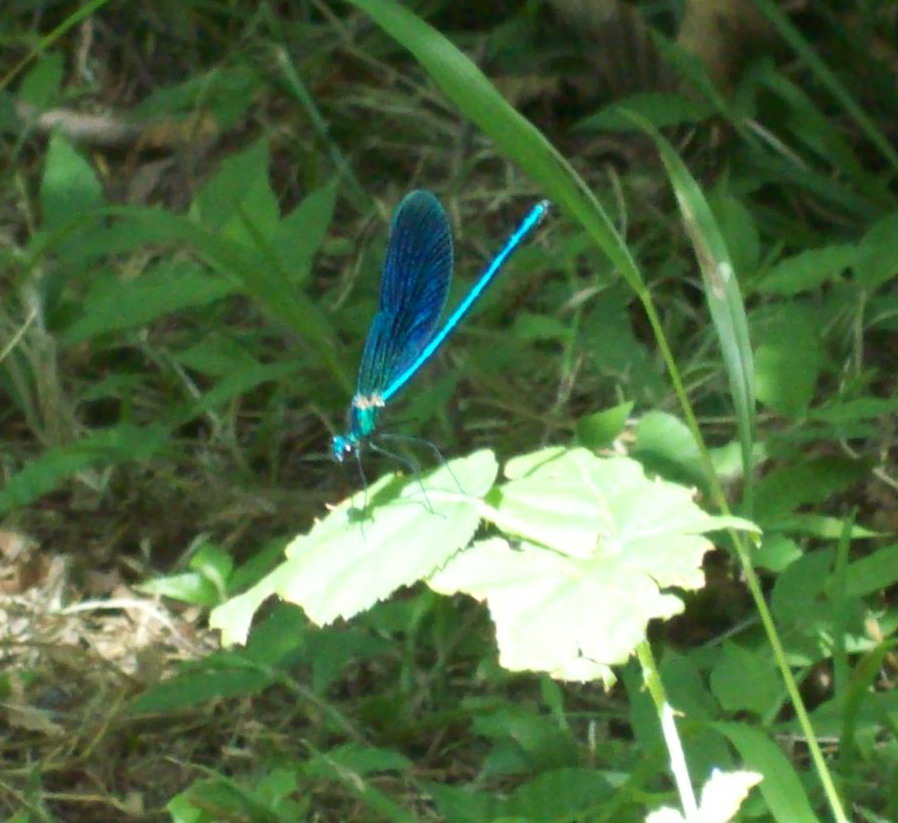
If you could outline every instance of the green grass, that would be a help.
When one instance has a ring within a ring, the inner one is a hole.
[[[672,43],[652,41],[692,89],[600,101],[564,91],[578,44],[535,3],[472,26],[447,3],[429,8],[378,0],[290,8],[214,1],[148,9],[138,4],[53,5],[39,16],[0,10],[6,57],[0,69],[0,230],[3,571],[5,743],[0,758],[0,807],[12,821],[155,820],[640,821],[661,805],[688,810],[717,768],[735,820],[891,820],[898,818],[898,738],[894,721],[896,552],[894,438],[898,193],[892,124],[898,101],[885,52],[897,33],[886,9],[856,2],[847,29],[836,9],[814,8],[813,26],[758,3],[783,50],[750,66],[731,93],[719,93]],[[419,481],[372,454],[364,493],[355,467],[329,462],[329,437],[341,428],[376,295],[391,209],[415,186],[437,190],[455,227],[457,300],[535,199],[550,198],[553,212],[451,341],[386,414],[384,429],[437,442],[452,470],[426,464]],[[22,121],[23,106],[110,113],[81,143]],[[597,161],[593,141],[618,162]],[[506,76],[529,65],[542,75]]]

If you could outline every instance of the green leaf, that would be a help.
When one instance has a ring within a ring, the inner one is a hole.
[[[246,559],[244,563],[237,567],[232,574],[230,582],[233,591],[242,591],[248,587],[257,583],[280,561],[287,543],[286,538],[280,536],[266,541],[256,548],[253,554]]]
[[[65,68],[63,54],[57,51],[48,51],[43,53],[41,57],[24,77],[16,92],[16,96],[21,102],[29,104],[42,111],[56,101],[59,95],[64,76]]]
[[[523,707],[508,705],[499,707],[487,714],[476,715],[471,730],[474,735],[486,738],[493,743],[493,752],[483,768],[483,776],[488,778],[494,775],[525,774],[535,771],[571,766],[578,762],[577,742],[569,728],[559,725],[556,719]]]
[[[668,647],[664,651],[659,670],[670,703],[677,713],[685,714],[692,720],[709,720],[719,715],[719,705],[708,688],[706,672],[700,667],[696,654],[683,654]],[[717,759],[716,765],[721,766],[728,765],[727,760]],[[631,711],[631,715],[638,710],[634,707]],[[645,740],[640,740],[641,745],[645,745]],[[657,724],[657,714],[653,711]],[[659,733],[656,726],[655,733]]]
[[[257,611],[268,598],[276,594],[281,584],[286,585],[290,578],[291,570],[286,564],[281,564],[246,591],[232,598],[225,603],[218,606],[210,613],[209,624],[211,628],[220,630],[222,645],[227,646],[238,643],[246,643],[252,621]]]
[[[735,271],[740,272],[745,283],[758,268],[761,249],[761,243],[754,207],[750,208],[741,200],[729,193],[725,188],[714,189],[710,203],[726,245],[732,256]]]
[[[215,544],[203,543],[191,558],[189,565],[191,571],[184,573],[171,575],[148,581],[138,586],[138,590],[155,595],[169,597],[183,602],[201,605],[211,608],[223,602],[227,596],[228,580],[233,569],[233,559]]]
[[[606,809],[616,791],[610,782],[594,769],[580,768],[556,768],[543,771],[531,780],[515,790],[504,804],[503,812],[507,815],[518,815],[523,820],[574,820],[591,818],[589,812],[598,813]]]
[[[858,258],[858,248],[850,244],[841,244],[806,250],[780,261],[771,268],[757,285],[757,290],[764,294],[773,294],[783,296],[790,296],[818,289],[822,285],[843,275],[846,270],[852,268]]]
[[[802,556],[802,552],[797,543],[793,540],[781,534],[771,533],[765,535],[758,550],[754,553],[753,562],[756,567],[764,568],[774,572],[781,572]]]
[[[638,423],[636,429],[636,444],[633,454],[648,467],[672,479],[692,482],[706,486],[707,478],[699,447],[692,433],[682,420],[666,412],[654,411],[646,414]]]
[[[692,243],[705,286],[704,291],[723,358],[736,415],[745,475],[751,474],[756,413],[755,378],[753,357],[745,308],[732,258],[717,219],[697,182],[669,142],[654,128],[634,117],[654,140],[671,181],[686,230]],[[746,494],[751,495],[751,484],[746,484]],[[746,505],[751,510],[750,496]]]
[[[832,574],[834,561],[833,552],[827,548],[801,556],[776,578],[771,598],[771,607],[786,641],[794,664],[802,663],[808,664],[832,657],[832,635],[837,613],[831,598],[826,593],[827,583]]]
[[[348,743],[328,750],[326,754],[319,754],[308,763],[308,774],[323,777],[331,777],[336,769],[347,771],[359,776],[389,772],[408,772],[412,767],[412,762],[404,755],[394,750],[352,743]]]
[[[714,114],[716,108],[707,101],[694,99],[675,92],[648,92],[631,95],[608,105],[597,113],[582,120],[576,126],[576,130],[620,131],[631,132],[638,129],[630,114],[635,113],[658,129],[686,123],[697,123]]]
[[[893,278],[898,274],[898,213],[894,213],[880,220],[869,229],[859,244],[855,273],[859,284],[872,291]]]
[[[544,340],[568,340],[571,336],[570,326],[554,317],[526,312],[522,312],[515,317],[512,333],[516,339],[527,341]]]
[[[390,595],[397,588],[417,581],[429,574],[470,541],[479,523],[478,500],[492,485],[498,470],[492,451],[480,451],[466,458],[453,461],[420,481],[414,480],[404,485],[397,497],[388,504],[373,507],[370,520],[354,517],[365,496],[359,495],[338,507],[306,536],[300,536],[287,546],[286,555],[291,574],[278,590],[283,598],[302,607],[314,622],[324,625],[340,617],[348,618]]]
[[[779,823],[821,823],[809,804],[805,789],[797,773],[778,745],[772,742],[763,734],[745,724],[727,723],[716,723],[711,726],[726,737],[739,752],[743,766],[763,775],[760,790],[775,820]]]
[[[83,303],[81,316],[62,332],[63,343],[69,346],[100,335],[142,328],[159,317],[217,301],[235,291],[235,284],[206,272],[189,260],[163,261],[131,281],[112,276],[99,279],[94,283]]]
[[[220,777],[212,780],[200,780],[193,783],[188,790],[178,795],[168,804],[167,809],[172,815],[176,823],[212,823],[219,820],[241,816],[247,819],[259,820],[263,823],[274,823],[261,806],[253,802],[249,793],[227,778]]]
[[[818,538],[824,540],[837,540],[847,532],[851,540],[856,540],[882,536],[882,533],[853,523],[849,524],[849,518],[841,518],[812,514],[792,514],[776,521],[776,528],[783,532]]]
[[[435,807],[441,819],[448,823],[504,823],[498,810],[502,802],[500,798],[491,793],[472,790],[469,786],[453,785],[422,780],[417,783],[427,795],[432,798]]]
[[[209,814],[196,806],[192,801],[193,795],[193,786],[186,791],[174,796],[166,805],[166,811],[171,815],[172,823],[209,823],[210,819]]]
[[[297,372],[296,362],[291,361],[251,365],[237,370],[218,381],[213,388],[203,394],[199,401],[193,408],[193,412],[216,410],[235,399],[245,395],[258,386],[270,382],[278,382],[295,376]]]
[[[251,786],[246,787],[209,769],[204,770],[215,775],[214,779],[194,782],[188,790],[177,796],[166,807],[172,816],[174,823],[218,823],[222,821],[252,821],[256,823],[292,823],[305,817],[300,807],[292,798],[297,795],[299,777],[297,765],[291,762],[290,765],[264,772],[259,776],[255,777]],[[200,816],[195,816],[190,810],[200,811]]]
[[[137,116],[149,120],[159,119],[163,112],[182,113],[194,119],[198,110],[209,113],[221,132],[227,132],[246,120],[246,113],[266,87],[267,78],[263,78],[249,61],[240,62],[234,61],[227,65],[218,62],[215,67],[204,73],[199,71],[190,75],[180,84],[158,86],[134,110]]]
[[[280,222],[272,239],[272,246],[278,256],[281,268],[295,287],[299,287],[307,282],[311,273],[313,260],[325,239],[333,217],[337,191],[337,179],[308,194],[298,206]]]
[[[324,311],[303,292],[293,286],[286,273],[279,269],[271,245],[266,243],[263,238],[255,238],[260,244],[254,249],[207,231],[201,231],[198,226],[188,238],[191,244],[209,263],[241,285],[245,292],[265,306],[268,311],[285,322],[302,337],[317,344],[318,354],[333,360],[332,347],[333,329]]]
[[[591,449],[608,448],[623,430],[627,420],[634,406],[633,402],[627,402],[614,407],[582,417],[576,422],[576,434],[578,444]]]
[[[283,668],[291,665],[297,660],[297,651],[308,650],[308,657],[317,667],[321,640],[328,634],[320,631],[314,631],[301,611],[290,604],[278,602],[254,626],[253,634],[244,651],[235,652],[235,659],[245,659],[262,668]],[[345,639],[348,633],[344,630],[339,636]]]
[[[250,246],[256,245],[256,239],[246,228],[246,221],[250,222],[257,233],[267,239],[271,239],[277,230],[280,219],[279,205],[269,182],[270,161],[267,140],[261,139],[240,153],[232,155],[223,160],[220,170],[199,192],[191,208],[192,216],[200,221],[207,228],[228,239]]]
[[[103,189],[92,168],[73,147],[70,142],[59,133],[54,133],[50,139],[46,155],[44,173],[41,181],[40,196],[43,216],[42,227],[47,231],[58,231],[69,226],[103,203]]]
[[[163,426],[153,426],[142,428],[128,424],[118,426],[91,434],[69,445],[53,448],[31,461],[20,471],[9,478],[0,493],[0,514],[29,504],[57,488],[74,475],[96,466],[108,467],[113,465],[146,459],[162,449],[168,439],[168,429]]]
[[[663,379],[659,379],[655,353],[636,335],[629,317],[633,300],[632,292],[623,282],[609,287],[593,297],[584,308],[584,317],[579,329],[578,345],[582,346],[597,368],[616,379],[619,374],[628,375],[634,386],[639,386],[648,398],[668,391],[668,385]]]
[[[222,630],[224,642],[244,642],[255,609],[274,592],[288,601],[299,605],[316,624],[326,624],[340,617],[349,618],[385,598],[402,585],[409,585],[427,576],[470,542],[480,521],[480,499],[492,486],[498,469],[492,451],[483,451],[451,462],[426,477],[403,482],[389,475],[367,490],[338,505],[306,535],[299,535],[286,549],[287,560],[247,592],[218,607],[210,616],[210,624]]]
[[[499,502],[486,518],[516,538],[514,545],[499,537],[477,542],[468,550],[456,556],[428,581],[432,588],[444,593],[465,592],[488,603],[496,628],[501,662],[507,669],[543,671],[561,679],[613,681],[610,665],[624,662],[638,643],[644,640],[647,622],[654,617],[669,617],[682,610],[682,600],[666,591],[671,587],[698,589],[704,581],[700,560],[712,546],[702,533],[730,527],[754,530],[745,520],[709,516],[693,503],[691,490],[671,483],[646,478],[642,465],[628,458],[599,459],[584,449],[548,449],[510,461],[506,473],[512,479],[502,486]]]
[[[353,794],[371,810],[371,816],[358,813],[354,817],[368,817],[374,820],[390,821],[394,823],[418,823],[419,818],[401,807],[390,795],[376,787],[374,783],[366,780],[349,766],[341,762],[344,752],[337,748],[335,758],[330,758],[330,752],[314,752],[315,756],[309,763],[307,770],[320,780],[336,781]],[[408,761],[400,754],[383,749],[374,749],[374,758],[384,764],[387,769],[406,769]],[[345,747],[345,754],[350,762],[360,758],[360,747],[351,744]],[[295,817],[283,823],[292,823]],[[307,748],[311,748],[307,742]]]
[[[778,705],[782,695],[771,654],[749,649],[734,643],[724,643],[721,656],[717,660],[711,672],[710,681],[712,691],[724,709],[729,712],[747,711],[763,717]]]
[[[742,457],[739,443],[735,441],[730,441],[719,446],[708,450],[713,472],[717,477],[725,482],[733,482],[743,477],[743,468]],[[767,455],[763,442],[756,442],[753,450],[755,466],[761,463],[766,459]]]
[[[759,343],[755,356],[755,375],[758,399],[779,414],[800,418],[805,414],[814,396],[823,358],[820,342],[820,320],[818,314],[812,309],[794,303],[768,314],[765,322],[760,323]]]
[[[199,546],[191,558],[189,564],[190,568],[202,574],[209,580],[214,582],[217,588],[223,593],[226,589],[228,580],[234,568],[233,558],[216,544],[205,542]]]
[[[34,258],[50,253],[63,254],[66,265],[74,268],[95,267],[107,264],[105,259],[112,255],[119,255],[138,249],[142,255],[147,251],[141,247],[153,244],[167,245],[182,238],[179,226],[193,228],[188,220],[156,207],[106,206],[98,215],[98,219],[79,224],[77,234],[67,236],[64,243],[59,243],[55,238],[40,234],[33,236],[29,250]],[[115,217],[113,222],[106,217]]]
[[[305,659],[310,660],[312,667],[311,685],[316,695],[324,695],[331,686],[346,675],[348,670],[356,669],[366,661],[391,655],[396,651],[395,640],[386,634],[382,635],[356,627],[337,626],[332,629],[311,627],[307,634]],[[259,641],[259,629],[254,625],[248,648],[252,649]],[[288,607],[301,616],[301,611],[291,604],[281,604],[284,609]],[[398,631],[405,631],[408,627],[407,621]],[[303,619],[310,626],[307,620],[303,615]]]
[[[127,708],[127,714],[131,716],[159,713],[168,713],[204,704],[212,700],[229,697],[242,697],[257,694],[277,681],[278,673],[252,666],[250,662],[227,652],[212,655],[202,662],[181,667],[174,677],[156,685],[137,697]]]
[[[894,414],[898,409],[898,397],[888,398],[865,397],[843,402],[835,401],[825,407],[813,409],[809,414],[809,418],[836,424],[865,420]]]
[[[214,584],[198,572],[188,572],[175,574],[144,582],[136,587],[141,592],[152,595],[166,597],[185,603],[199,605],[209,608],[213,607],[221,602],[221,598]]]
[[[251,248],[242,243],[221,236],[197,223],[161,210],[142,209],[136,216],[131,209],[124,212],[129,218],[140,222],[144,234],[172,242],[183,241],[212,267],[240,286],[243,291],[259,301],[276,317],[281,319],[305,340],[316,344],[316,353],[334,366],[335,373],[343,374],[334,361],[332,337],[333,330],[324,312],[300,290],[294,287],[283,273],[278,270],[276,256],[272,256],[270,244],[257,237],[263,246]]]
[[[883,591],[898,581],[898,544],[875,550],[872,554],[848,564],[845,592],[847,596],[859,597]]]
[[[176,354],[177,361],[186,367],[205,375],[216,377],[226,377],[236,372],[258,367],[260,364],[249,350],[237,340],[220,332],[210,332],[194,345]]]
[[[822,503],[833,494],[843,490],[853,483],[867,476],[869,465],[864,461],[832,456],[816,458],[774,469],[757,482],[756,495],[756,515],[761,524],[773,525],[802,505]]]

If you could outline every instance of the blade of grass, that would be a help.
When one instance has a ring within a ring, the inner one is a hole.
[[[705,283],[707,299],[728,372],[737,416],[745,470],[746,508],[751,508],[751,456],[754,437],[755,403],[752,354],[744,305],[729,253],[713,214],[697,183],[668,142],[653,128],[642,120],[643,129],[654,139],[671,180],[684,221],[693,243]],[[745,577],[800,724],[805,734],[810,752],[835,819],[841,823],[847,821],[841,802],[793,675],[745,542],[741,535],[731,531],[731,536],[741,561]],[[729,508],[724,497],[720,502],[725,512]]]
[[[711,316],[720,345],[734,403],[745,477],[743,505],[745,516],[752,517],[753,504],[751,483],[756,404],[754,380],[754,366],[746,313],[733,262],[709,205],[696,181],[667,140],[643,119],[639,118],[645,130],[654,140],[675,192],[684,223],[693,245],[705,285],[705,293]]]
[[[275,59],[278,66],[282,71],[288,89],[306,112],[313,127],[340,176],[348,185],[356,205],[360,208],[371,207],[371,198],[359,181],[350,164],[330,133],[330,127],[291,59],[287,47],[282,44],[275,48]],[[276,20],[270,19],[269,28],[274,38],[280,35]],[[266,15],[273,17],[270,9],[265,5]]]
[[[857,184],[871,200],[886,208],[893,202],[884,180],[866,169],[843,132],[805,90],[771,66],[765,66],[758,71],[758,82],[778,98],[790,113],[788,124],[795,136],[829,165]]]
[[[566,209],[579,222],[602,249],[634,290],[644,308],[684,413],[698,443],[703,443],[699,429],[677,366],[649,291],[625,242],[586,183],[540,131],[509,104],[481,71],[444,36],[394,0],[348,0],[353,5],[369,14],[382,28],[410,51],[446,95],[467,116],[492,138],[505,155],[514,161],[539,184],[554,203]],[[709,475],[714,477],[706,447],[702,446]],[[725,498],[720,482],[715,479],[717,499]]]
[[[535,180],[554,201],[575,216],[614,263],[636,292],[645,308],[680,401],[699,443],[703,442],[693,413],[657,313],[638,269],[623,240],[588,187],[544,136],[503,98],[476,66],[439,33],[411,12],[391,0],[349,0],[352,4],[366,12],[385,30],[412,53],[446,95],[499,146],[505,155],[514,161]],[[845,817],[793,678],[790,672],[769,611],[766,606],[745,545],[734,535],[743,563],[750,574],[750,584],[768,634],[771,638],[788,688],[808,737],[816,766],[837,820],[841,823]],[[728,304],[726,282],[717,289],[721,322],[728,329],[727,348],[735,379],[734,388],[743,412],[743,430],[750,433],[754,396],[747,343],[747,334],[734,319],[743,311],[739,294],[736,305]],[[726,511],[728,507],[719,480],[712,474],[716,495]]]
[[[628,249],[599,202],[584,182],[544,135],[506,101],[479,68],[447,39],[408,9],[393,0],[348,0],[351,4],[365,12],[379,25],[413,54],[448,98],[485,133],[490,136],[505,156],[517,163],[542,189],[553,203],[566,209],[581,223],[637,292],[644,291],[641,275]]]
[[[866,113],[837,76],[817,54],[802,34],[789,20],[780,8],[770,0],[755,0],[757,6],[778,33],[792,48],[829,91],[832,96],[855,121],[895,171],[898,171],[898,155],[887,138]]]
[[[490,136],[503,153],[536,181],[554,204],[560,206],[579,222],[617,268],[636,294],[644,309],[671,379],[676,394],[698,442],[702,441],[675,359],[665,336],[663,326],[641,273],[625,242],[586,183],[543,134],[506,101],[479,68],[440,33],[393,0],[348,0],[353,5],[369,14],[384,30],[411,52],[449,99],[486,134]],[[707,449],[703,447],[706,463],[712,476]],[[719,483],[715,480],[719,498],[724,495]]]
[[[72,28],[91,16],[98,9],[110,2],[110,0],[90,0],[66,18],[50,32],[39,40],[33,48],[0,79],[0,89],[5,89],[14,78],[34,59],[43,53]]]
[[[675,359],[665,336],[661,321],[640,271],[625,242],[586,183],[543,134],[506,101],[483,73],[445,37],[407,9],[392,0],[348,0],[351,4],[366,12],[389,34],[411,52],[449,99],[485,133],[489,135],[506,156],[515,162],[540,185],[553,203],[567,210],[583,227],[619,270],[636,294],[645,311],[669,374],[676,394],[698,442],[703,443]],[[703,446],[709,473],[713,476],[707,451]],[[724,497],[722,488],[716,480],[718,497]]]

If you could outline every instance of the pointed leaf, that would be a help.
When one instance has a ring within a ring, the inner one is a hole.
[[[51,135],[46,157],[44,174],[41,182],[40,195],[43,214],[43,228],[50,231],[62,229],[78,219],[82,219],[86,213],[103,202],[103,189],[90,164],[79,154],[68,140],[58,133]]]
[[[341,617],[348,618],[382,600],[402,585],[409,585],[430,574],[471,541],[480,521],[480,499],[492,486],[498,469],[493,452],[483,451],[454,461],[425,477],[401,482],[392,475],[337,506],[325,519],[317,523],[307,535],[300,535],[286,549],[287,560],[250,590],[213,611],[210,620],[211,626],[222,629],[224,642],[244,642],[254,611],[273,593],[303,608],[311,620],[322,625]]]
[[[780,748],[763,734],[745,724],[729,723],[716,723],[711,727],[725,735],[738,751],[744,764],[753,771],[764,776],[759,788],[774,818],[779,823],[819,823],[819,819],[810,806],[805,789],[797,773]]]

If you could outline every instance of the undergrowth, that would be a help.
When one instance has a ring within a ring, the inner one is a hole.
[[[387,0],[277,5],[240,3],[118,4],[94,2],[0,9],[7,54],[0,68],[3,184],[0,190],[0,328],[3,698],[0,804],[10,821],[223,820],[674,821],[898,820],[898,744],[895,725],[895,377],[898,253],[895,14],[885,3],[818,4],[791,17],[767,0],[756,2],[774,49],[756,56],[728,87],[674,39],[676,9],[637,3],[619,19],[665,69],[635,90],[626,70],[594,67],[600,88],[580,84],[602,38],[538,3],[497,5],[488,16],[443,3],[425,11]],[[330,461],[330,437],[341,430],[378,292],[392,209],[415,187],[437,191],[453,226],[456,265],[450,307],[462,297],[533,202],[549,199],[550,213],[456,333],[383,415],[383,431],[402,436],[399,459],[367,449],[360,467]]]

